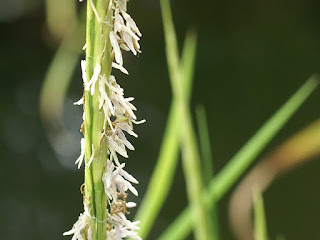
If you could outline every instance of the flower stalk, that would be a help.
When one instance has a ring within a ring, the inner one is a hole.
[[[103,131],[103,116],[101,111],[98,107],[99,103],[99,92],[96,90],[92,96],[91,88],[84,91],[84,109],[85,114],[84,125],[85,147],[85,188],[84,203],[90,210],[90,216],[95,216],[95,218],[91,218],[91,223],[92,239],[106,239],[106,211],[107,201],[104,193],[104,189],[102,181],[102,175],[106,168],[107,148],[106,144],[100,146],[98,137]],[[100,24],[92,8],[93,6],[91,1],[87,1],[87,21],[86,54],[86,79],[90,79],[94,74],[94,66],[101,66],[101,73],[109,75],[110,69],[109,64],[103,64],[104,61],[110,62],[110,47],[106,47],[104,52],[102,53],[103,44],[110,45],[110,42],[104,34],[109,30],[107,26]],[[104,19],[106,15],[105,7],[100,6],[103,1],[95,1],[95,5],[97,6],[98,15]],[[89,163],[92,157],[92,164]]]
[[[123,90],[111,73],[113,68],[129,74],[123,66],[122,54],[120,49],[131,51],[136,55],[141,50],[138,41],[141,34],[130,15],[126,13],[127,7],[127,0],[87,0],[87,6],[86,59],[81,61],[84,90],[83,98],[74,104],[84,106],[83,124],[80,131],[85,135],[81,142],[81,153],[76,162],[80,168],[84,158],[85,168],[84,199],[84,213],[79,218],[72,229],[63,235],[73,235],[72,240],[105,240],[122,239],[127,237],[141,239],[136,233],[138,221],[132,222],[125,217],[129,212],[127,208],[134,207],[135,203],[126,202],[128,189],[135,195],[139,195],[137,191],[131,183],[138,184],[137,180],[123,169],[125,165],[119,161],[118,154],[126,158],[128,157],[126,149],[134,150],[133,146],[127,139],[124,132],[135,137],[138,135],[133,132],[133,123],[138,124],[145,121],[137,121],[134,112],[136,108],[131,102],[134,98],[125,98]]]

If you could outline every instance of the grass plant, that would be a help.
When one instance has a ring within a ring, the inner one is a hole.
[[[164,240],[181,240],[187,238],[192,231],[196,240],[220,240],[217,206],[219,201],[241,177],[293,115],[303,104],[319,84],[318,76],[314,75],[275,112],[263,125],[239,150],[219,172],[214,171],[209,131],[205,110],[202,106],[196,108],[199,142],[192,119],[192,106],[190,102],[195,68],[197,41],[197,34],[191,30],[187,32],[180,57],[178,44],[169,0],[160,0],[168,70],[173,96],[166,127],[157,162],[144,197],[133,222],[126,219],[126,207],[132,204],[126,202],[126,189],[135,194],[136,190],[130,183],[138,183],[132,176],[123,170],[124,164],[120,164],[117,154],[128,157],[126,149],[134,149],[125,137],[122,130],[134,136],[132,123],[138,123],[133,112],[135,108],[130,102],[129,98],[123,98],[123,90],[115,81],[115,77],[111,74],[113,68],[129,74],[123,66],[121,47],[136,54],[140,52],[138,41],[141,34],[130,16],[126,12],[127,0],[87,0],[86,45],[86,60],[82,61],[84,88],[84,94],[81,102],[84,106],[84,122],[81,129],[84,135],[82,142],[83,150],[77,162],[81,167],[82,157],[85,163],[84,204],[84,212],[74,226],[67,234],[74,234],[73,240],[109,240],[126,238],[137,239],[147,239],[166,200],[173,183],[173,179],[181,151],[183,168],[189,205],[181,213],[157,239]],[[57,83],[63,90],[59,92],[57,109],[43,115],[54,118],[60,110],[79,52],[64,52],[65,47],[74,39],[68,35],[58,51],[48,72],[42,95],[42,106],[46,106],[57,91],[53,79],[53,72],[62,81]],[[255,240],[267,240],[266,222],[261,193],[257,192],[254,196],[255,232]],[[60,75],[65,66],[69,69],[64,76]],[[130,224],[131,232],[125,234]],[[140,229],[137,228],[138,220]]]

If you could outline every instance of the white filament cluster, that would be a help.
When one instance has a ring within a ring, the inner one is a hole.
[[[126,196],[127,190],[130,190],[133,194],[137,196],[138,194],[137,190],[133,187],[131,183],[139,184],[137,180],[123,169],[125,165],[124,163],[117,167],[113,163],[110,159],[107,162],[107,170],[103,176],[103,180],[105,189],[111,209],[108,220],[112,227],[107,231],[107,239],[115,240],[127,238],[128,237],[136,239],[141,240],[137,233],[139,221],[132,222],[126,218],[125,212],[127,208],[135,207],[137,205],[133,202],[127,203],[118,197],[121,196]]]
[[[137,53],[141,53],[140,46],[138,42],[142,35],[131,16],[126,13],[127,7],[127,0],[117,0],[113,6],[114,14],[113,23],[114,21],[113,27],[113,31],[111,31],[109,35],[111,44],[115,55],[115,62],[112,63],[112,66],[122,71],[123,73],[128,74],[127,70],[123,66],[123,59],[122,55],[121,50],[122,49],[126,51],[131,51],[135,56]]]
[[[103,131],[100,136],[100,144],[107,144],[108,152],[107,167],[102,179],[108,202],[107,214],[105,219],[100,221],[105,221],[107,225],[106,235],[108,240],[121,240],[129,237],[138,240],[142,239],[137,235],[138,225],[139,221],[132,222],[126,218],[127,209],[137,205],[133,202],[126,202],[127,194],[128,189],[136,196],[139,194],[133,184],[138,184],[138,182],[134,177],[124,170],[125,163],[120,163],[118,154],[128,159],[127,149],[134,150],[133,146],[127,139],[125,133],[135,137],[139,137],[133,130],[133,124],[140,124],[146,120],[138,121],[134,111],[138,110],[131,102],[135,99],[131,97],[128,98],[124,97],[124,91],[117,82],[113,75],[107,76],[101,73],[101,65],[98,60],[90,80],[87,79],[86,70],[86,60],[81,60],[83,82],[85,91],[90,91],[91,95],[95,95],[95,91],[99,91],[99,109],[104,113],[104,122]],[[112,21],[111,25],[113,26],[109,36],[112,49],[112,55],[115,61],[112,61],[112,67],[119,70],[128,75],[128,71],[124,68],[121,50],[130,51],[135,55],[141,53],[138,41],[142,35],[131,16],[127,12],[127,0],[111,0],[109,7],[113,13]],[[72,240],[83,240],[92,239],[90,221],[92,217],[85,205],[85,212],[81,214],[78,220],[70,231],[64,233],[64,235],[73,235]],[[76,163],[80,169],[85,153],[85,139],[81,138],[81,153]],[[92,0],[89,0],[92,7],[100,24],[107,24],[98,16],[92,1]],[[94,161],[94,149],[92,144],[92,155],[86,167],[90,166],[89,162]],[[75,105],[80,105],[84,102],[81,98]]]
[[[80,214],[80,215],[77,222],[74,225],[72,229],[62,234],[65,236],[68,235],[73,235],[72,240],[85,240],[83,232],[83,228],[84,229],[89,225],[90,219],[90,213],[89,213],[87,208],[84,203],[84,213]]]

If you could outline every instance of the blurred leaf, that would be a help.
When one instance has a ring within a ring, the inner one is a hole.
[[[205,184],[208,185],[210,181],[214,176],[214,172],[212,156],[210,144],[209,130],[208,127],[206,113],[203,105],[196,106],[196,116],[199,134],[201,154],[201,158],[204,166],[202,166]],[[212,239],[216,240],[220,239],[219,234],[219,228],[217,210],[216,204],[213,204],[208,212],[210,212],[210,220],[209,218],[211,229],[211,233]]]
[[[64,103],[67,90],[69,86],[75,68],[79,59],[81,52],[81,47],[84,41],[84,27],[80,22],[76,26],[70,27],[69,32],[65,37],[54,56],[47,71],[41,91],[40,96],[40,111],[41,117],[45,125],[52,127],[59,123],[61,118]]]
[[[272,139],[276,134],[309,96],[318,85],[318,77],[314,75],[276,112],[258,131],[236,154],[215,178],[211,180],[208,189],[203,194],[206,204],[211,205],[215,202],[221,199],[221,198],[226,192],[244,172],[263,149]],[[189,208],[186,208],[180,215],[158,239],[168,239],[172,240],[179,239],[183,239],[187,237],[192,228],[192,216]]]
[[[59,42],[70,32],[70,29],[73,29],[77,23],[76,1],[64,0],[46,0],[46,12],[47,22],[48,28],[51,34],[50,38],[55,38],[53,39]]]
[[[142,221],[139,225],[140,229],[139,232],[139,236],[144,239],[147,237],[168,195],[169,190],[170,190],[175,172],[178,159],[179,143],[179,128],[182,118],[179,113],[177,104],[175,100],[173,100],[170,110],[164,135],[160,149],[159,156],[146,192],[134,219]],[[188,69],[184,74],[182,84],[187,99],[189,102],[192,86],[194,67],[194,59],[196,48],[196,35],[190,31],[186,36],[182,56],[181,65]]]
[[[183,68],[179,68],[179,61],[177,43],[169,0],[160,1],[164,31],[166,47],[167,64],[168,64],[171,85],[174,98],[177,102],[179,114],[183,117],[179,127],[181,140],[182,154],[182,164],[185,176],[188,199],[191,206],[193,216],[195,225],[194,227],[195,239],[210,239],[210,230],[208,222],[209,217],[201,197],[203,186],[201,175],[200,157],[195,134],[193,129],[191,115],[185,92],[183,90],[182,83],[183,71],[190,71],[184,65]]]
[[[230,221],[234,235],[239,239],[253,239],[252,212],[252,189],[259,189],[262,193],[267,189],[275,178],[282,174],[316,156],[320,155],[320,121],[319,119],[291,137],[269,154],[257,163],[246,175],[234,191],[231,197],[229,208]]]
[[[195,68],[196,50],[197,46],[197,34],[193,30],[189,30],[186,35],[181,58],[180,66],[183,71],[181,71],[182,85],[184,89],[186,99],[189,99],[192,91],[192,87],[193,79]]]
[[[213,163],[211,150],[210,143],[209,131],[207,123],[205,110],[203,106],[204,105],[200,105],[196,107],[196,116],[199,134],[200,146],[201,150],[201,154],[203,161],[203,167],[204,179],[206,183],[209,183],[210,181],[213,177]]]

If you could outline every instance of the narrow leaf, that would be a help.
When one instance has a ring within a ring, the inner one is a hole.
[[[169,114],[163,140],[160,148],[160,152],[150,181],[142,202],[134,219],[141,220],[139,234],[141,238],[146,239],[163,205],[167,197],[172,184],[178,159],[179,143],[180,134],[179,133],[179,126],[183,118],[179,114],[177,103],[173,100],[169,113]],[[189,71],[184,71],[184,76],[182,80],[183,87],[187,100],[189,101],[191,93],[194,68],[194,59],[196,48],[196,36],[191,31],[186,37],[183,50],[181,66]]]
[[[306,100],[319,84],[318,76],[313,75],[266,123],[261,127],[258,131],[236,154],[229,162],[225,168],[213,179],[211,181],[207,190],[203,194],[206,203],[210,206],[215,202],[219,201],[223,197],[226,192],[245,171],[264,148],[280,130],[290,118]],[[159,238],[164,240],[167,239],[173,240],[186,238],[191,230],[193,222],[190,207],[186,208]]]
[[[196,107],[196,116],[198,128],[200,144],[202,164],[202,169],[204,177],[205,185],[209,184],[210,180],[213,179],[214,173],[213,162],[210,143],[209,131],[205,109],[202,104]],[[212,209],[207,211],[210,212],[210,216],[209,223],[211,227],[211,233],[212,239],[216,240],[220,239],[219,234],[218,214],[216,204],[212,204],[214,205],[210,208]]]
[[[192,124],[191,116],[186,96],[182,86],[184,68],[179,69],[179,60],[176,37],[172,19],[170,5],[168,0],[161,0],[161,7],[163,18],[167,60],[169,71],[171,85],[174,98],[177,102],[178,107],[178,111],[182,118],[181,124],[179,126],[181,140],[182,154],[182,163],[185,176],[188,197],[192,210],[195,221],[195,238],[201,240],[210,239],[210,233],[208,221],[209,217],[201,198],[203,186],[201,175],[200,158],[195,135]]]

